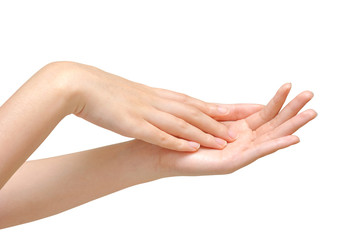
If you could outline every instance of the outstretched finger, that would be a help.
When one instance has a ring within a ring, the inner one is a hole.
[[[314,110],[310,109],[309,109],[295,116],[284,123],[272,131],[261,136],[257,138],[257,142],[263,142],[293,134],[295,132],[310,121],[314,119],[317,115],[317,114]]]
[[[269,132],[276,128],[288,120],[297,115],[297,114],[313,97],[313,93],[309,91],[304,91],[297,96],[289,103],[281,111],[275,118],[263,125],[256,130],[256,135],[259,136],[263,135],[264,133]]]
[[[291,88],[291,83],[286,83],[288,84],[285,84],[278,90],[276,94],[266,106],[260,111],[246,118],[246,121],[249,127],[253,130],[255,130],[275,117],[281,109],[289,93]]]
[[[256,104],[217,104],[217,105],[228,109],[228,113],[224,115],[214,115],[212,116],[215,120],[220,121],[235,121],[243,119],[248,117],[255,113],[260,111],[261,110],[265,107],[264,105]]]
[[[264,106],[257,104],[227,104],[211,103],[205,102],[196,98],[188,96],[188,95],[168,90],[156,88],[154,89],[159,97],[179,102],[189,105],[198,109],[209,116],[219,121],[230,121],[239,120],[247,117],[256,112],[260,111]]]

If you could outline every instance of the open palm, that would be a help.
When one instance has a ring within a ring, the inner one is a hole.
[[[317,114],[314,110],[307,110],[301,113],[298,113],[303,107],[313,96],[312,92],[306,91],[301,93],[280,111],[286,99],[291,88],[291,84],[284,84],[278,91],[269,103],[262,110],[251,115],[244,119],[233,121],[223,122],[228,126],[237,132],[239,136],[236,141],[230,143],[222,150],[202,148],[195,153],[184,153],[165,150],[162,155],[161,163],[173,175],[193,175],[220,174],[231,173],[249,164],[257,159],[283,148],[290,146],[299,142],[298,136],[291,135],[308,122],[315,118]]]

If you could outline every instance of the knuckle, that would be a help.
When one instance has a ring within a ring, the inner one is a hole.
[[[146,123],[146,122],[139,120],[133,120],[132,125],[128,124],[121,124],[121,131],[127,133],[129,134],[127,135],[132,135],[132,137],[139,138],[143,138],[141,139],[148,138],[150,134],[149,126]],[[133,126],[138,126],[136,127]]]
[[[198,120],[201,116],[201,113],[198,109],[194,108],[190,108],[189,111],[190,112],[188,112],[192,119]]]
[[[178,97],[179,95],[179,100],[184,103],[188,103],[189,101],[189,96],[185,94],[181,93],[177,93],[179,94]]]
[[[164,134],[159,133],[161,134],[159,134],[159,139],[160,145],[165,146],[171,146],[171,143],[168,135]]]
[[[214,116],[218,114],[218,107],[214,104],[208,103],[204,103],[204,106],[203,106],[205,110],[206,113]]]
[[[162,98],[164,96],[171,95],[172,93],[168,90],[160,88],[152,88],[155,95]]]
[[[210,110],[216,107],[216,105],[212,103],[205,102],[201,100],[199,100],[199,101],[201,105],[204,109]]]
[[[189,124],[183,120],[179,119],[177,124],[179,129],[183,132],[183,131],[187,131],[189,126]]]

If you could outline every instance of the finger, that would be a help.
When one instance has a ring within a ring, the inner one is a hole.
[[[297,96],[288,104],[286,106],[275,118],[260,127],[256,130],[256,135],[260,136],[267,132],[270,132],[271,130],[276,128],[288,120],[297,115],[297,114],[313,97],[313,93],[309,91],[306,91],[301,93]]]
[[[296,136],[290,135],[291,136],[287,136],[275,139],[258,144],[244,152],[244,164],[246,165],[260,158],[275,152],[279,150],[290,146],[298,143],[300,139]]]
[[[293,134],[295,132],[310,121],[314,119],[317,115],[317,113],[313,110],[309,109],[295,116],[284,123],[272,131],[263,135],[258,138],[257,139],[258,142],[263,142]]]
[[[231,141],[235,140],[235,136],[228,132],[228,128],[223,124],[215,120],[198,109],[180,102],[172,101],[169,100],[165,103],[156,103],[155,107],[159,110],[168,113],[177,117],[178,118],[182,119],[192,125],[206,133],[208,133],[216,137],[221,138],[227,141]]]
[[[188,105],[192,106],[200,110],[204,113],[213,118],[219,121],[233,121],[243,119],[261,110],[265,106],[257,104],[227,104],[211,103],[205,102],[200,100],[181,93],[174,92],[169,90],[156,88],[155,90],[160,97],[169,99],[184,103]]]
[[[165,112],[154,110],[157,112],[154,112],[148,116],[145,117],[145,119],[158,128],[176,137],[196,142],[205,147],[220,149],[223,149],[227,143],[225,140],[215,137],[202,131],[194,126],[179,118],[175,116]]]
[[[203,112],[209,115],[216,114],[214,113],[218,111],[219,110],[213,107],[212,104],[207,103],[198,99],[191,97],[185,94],[176,92],[169,90],[157,88],[155,88],[156,93],[162,98],[166,98],[167,99],[172,100],[193,106],[199,109]],[[221,108],[219,114],[221,114],[225,111]]]
[[[275,117],[282,107],[288,95],[291,88],[291,83],[286,83],[288,84],[285,84],[278,90],[276,94],[267,105],[266,107],[265,107],[260,111],[246,118],[246,121],[249,127],[254,130],[261,126]]]
[[[232,116],[234,114],[233,111],[237,110],[234,106],[223,104],[211,103],[205,102],[196,98],[191,97],[185,94],[180,93],[164,89],[162,89],[156,88],[155,90],[160,97],[172,100],[195,107],[207,115],[218,120],[222,120],[222,117],[227,119],[223,119],[225,120],[231,120],[226,117],[230,115]]]
[[[225,115],[212,116],[215,120],[220,121],[235,121],[243,119],[257,112],[258,112],[264,108],[264,105],[256,104],[218,104],[219,106],[224,107],[229,109],[229,113]]]
[[[133,137],[134,137],[155,145],[172,150],[179,151],[190,152],[194,152],[198,150],[201,145],[198,143],[177,138],[161,130],[148,122],[144,121],[142,124],[138,124],[138,128],[133,133]]]

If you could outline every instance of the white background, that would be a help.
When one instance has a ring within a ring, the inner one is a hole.
[[[178,91],[207,101],[229,103],[239,102],[266,103],[282,83],[293,82],[291,97],[306,89],[312,90],[316,95],[308,107],[317,110],[319,117],[297,133],[302,143],[261,159],[231,175],[221,176],[169,178],[129,188],[52,217],[0,231],[0,240],[17,239],[288,239],[361,239],[360,152],[360,123],[361,37],[360,1],[308,1],[75,1],[14,1],[0,1],[0,102],[2,103],[33,74],[47,63],[59,60],[70,60],[92,65],[137,82]],[[127,139],[70,115],[63,120],[38,150],[32,155],[31,159],[46,157],[112,144]]]

